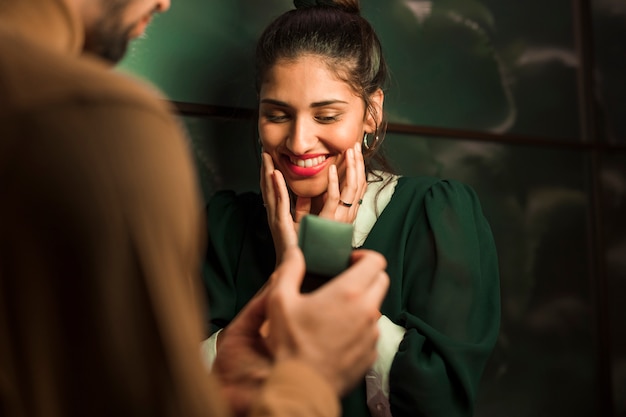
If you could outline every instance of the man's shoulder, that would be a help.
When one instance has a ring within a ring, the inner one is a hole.
[[[69,56],[50,51],[24,40],[0,35],[0,48],[4,52],[0,58],[0,105],[4,114],[37,112],[47,108],[75,105],[82,108],[90,106],[120,105],[135,106],[152,111],[165,113],[167,108],[162,96],[152,87],[134,78],[114,71],[98,59],[85,56]]]

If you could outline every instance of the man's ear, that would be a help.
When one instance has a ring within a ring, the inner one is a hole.
[[[371,133],[375,132],[382,122],[383,118],[383,112],[384,92],[379,88],[373,93],[369,96],[370,102],[370,107],[366,111],[366,115],[365,120],[364,129],[367,133]]]

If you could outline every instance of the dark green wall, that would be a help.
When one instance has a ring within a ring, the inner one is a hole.
[[[502,274],[503,320],[500,341],[487,370],[479,396],[476,416],[626,416],[626,331],[621,323],[626,314],[622,303],[626,297],[626,103],[626,2],[622,0],[595,0],[585,12],[586,1],[556,0],[362,0],[363,13],[373,24],[381,37],[392,72],[392,81],[386,93],[385,108],[392,123],[416,127],[416,133],[389,132],[384,146],[401,174],[434,174],[470,183],[478,191],[497,240]],[[120,70],[138,75],[156,85],[173,101],[253,110],[255,99],[252,54],[256,37],[271,18],[292,7],[289,0],[250,1],[174,0],[171,11],[157,19],[144,40],[136,42]],[[255,120],[185,115],[183,119],[189,131],[205,198],[218,188],[256,189],[258,166],[254,148]],[[446,136],[425,134],[430,127],[452,129]]]

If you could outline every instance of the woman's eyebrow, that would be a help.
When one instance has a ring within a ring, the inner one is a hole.
[[[313,108],[317,108],[335,104],[348,104],[348,102],[342,100],[334,99],[329,99],[331,100],[326,100],[318,102],[311,103],[309,107]],[[274,105],[282,107],[290,107],[288,103],[278,100],[269,98],[261,99],[261,103]]]
[[[335,104],[348,104],[346,101],[334,99],[330,99],[332,100],[327,100],[319,102],[315,102],[310,105],[311,109],[312,108],[322,107]]]
[[[270,104],[279,106],[284,107],[289,107],[289,105],[285,102],[280,101],[275,99],[266,98],[261,100],[261,103],[266,104]]]

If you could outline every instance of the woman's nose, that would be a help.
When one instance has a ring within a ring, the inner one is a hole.
[[[314,147],[317,142],[317,138],[315,132],[314,125],[302,119],[295,119],[291,129],[287,143],[288,148],[294,155],[302,155],[310,152]]]

